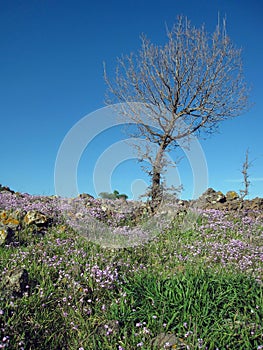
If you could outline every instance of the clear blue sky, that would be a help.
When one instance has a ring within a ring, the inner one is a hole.
[[[209,186],[224,191],[241,189],[241,169],[247,147],[253,164],[250,169],[251,179],[251,197],[259,196],[263,197],[263,154],[262,141],[263,119],[263,39],[263,3],[259,0],[188,0],[80,1],[60,1],[42,0],[36,1],[0,0],[0,123],[1,127],[0,140],[1,153],[0,172],[0,183],[7,185],[17,191],[46,195],[54,194],[54,168],[58,150],[66,134],[82,117],[104,106],[106,86],[103,77],[103,61],[111,69],[115,67],[116,57],[137,50],[140,45],[139,35],[144,32],[153,42],[163,44],[165,39],[165,24],[171,26],[179,14],[186,15],[194,25],[199,26],[204,22],[208,31],[213,31],[217,22],[218,12],[227,18],[228,34],[237,45],[243,48],[244,71],[248,83],[252,86],[251,101],[255,104],[250,111],[239,117],[221,124],[220,133],[201,141],[207,162],[209,177]],[[94,194],[93,177],[93,170],[96,160],[106,148],[125,137],[118,128],[113,128],[98,137],[88,146],[80,160],[77,171],[79,191]],[[134,179],[143,178],[139,165],[133,160],[120,164],[112,174],[112,189],[116,188],[131,195],[131,185]],[[193,176],[186,158],[179,163],[178,170],[184,188],[183,197],[191,197]]]

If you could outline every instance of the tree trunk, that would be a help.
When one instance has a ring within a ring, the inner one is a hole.
[[[151,209],[154,213],[160,204],[162,199],[161,180],[161,173],[159,169],[158,171],[158,167],[154,167],[153,170],[152,180],[151,199]]]
[[[166,146],[166,142],[163,142],[160,146],[160,147],[156,155],[156,156],[152,171],[152,178],[151,199],[151,208],[152,212],[156,211],[161,202],[163,197],[163,193],[161,183],[161,175],[163,167],[163,158]]]

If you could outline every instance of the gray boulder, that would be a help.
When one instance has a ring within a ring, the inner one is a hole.
[[[6,295],[20,296],[21,297],[22,296],[24,292],[28,291],[28,287],[29,281],[28,274],[27,270],[19,267],[17,267],[13,269],[6,272],[0,284],[1,286],[1,292]]]

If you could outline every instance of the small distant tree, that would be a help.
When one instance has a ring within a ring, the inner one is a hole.
[[[115,198],[118,198],[119,194],[119,191],[115,190],[114,189],[113,195],[114,193]]]
[[[115,197],[114,193],[105,192],[101,192],[100,194],[99,192],[99,197],[101,197],[103,199],[116,199],[116,195]]]
[[[125,194],[121,194],[118,192],[120,191],[114,190],[113,195],[114,193],[115,199],[123,199],[127,200],[128,198],[129,197]]]
[[[122,198],[126,200],[127,198],[128,200],[128,196],[125,194],[120,194],[119,191],[115,190],[114,191],[113,193],[105,192],[103,192],[99,193],[99,196],[104,199],[112,199],[110,200],[120,199]]]
[[[167,30],[167,42],[162,46],[152,44],[146,37],[142,35],[140,51],[118,59],[115,76],[110,80],[105,68],[104,73],[108,87],[107,104],[122,102],[122,114],[132,122],[137,124],[135,136],[143,138],[157,146],[155,153],[146,149],[137,148],[139,158],[147,159],[151,165],[151,201],[153,209],[159,203],[162,197],[162,175],[167,164],[165,160],[165,154],[175,148],[180,140],[188,141],[191,135],[197,135],[213,133],[221,121],[240,115],[248,107],[248,90],[243,77],[241,50],[235,47],[226,33],[226,23],[218,24],[215,30],[211,35],[206,32],[204,26],[197,28],[191,25],[187,18],[180,16],[171,30]],[[140,107],[142,103],[144,107],[142,111]]]
[[[249,151],[247,148],[245,156],[245,160],[242,167],[243,182],[244,188],[239,191],[240,193],[241,198],[244,199],[249,193],[249,187],[251,182],[249,180],[249,175],[248,170],[251,166],[252,164],[253,163],[249,161]]]

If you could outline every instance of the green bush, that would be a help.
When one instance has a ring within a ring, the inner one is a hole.
[[[117,199],[126,199],[124,200],[128,199],[128,196],[125,194],[121,194],[116,190],[115,189],[113,193],[103,192],[100,193],[99,196],[104,199],[108,199],[112,200]]]

